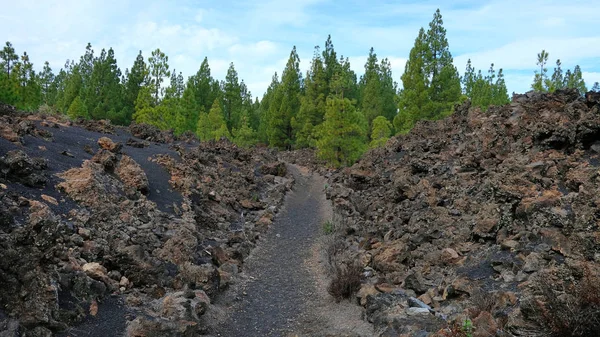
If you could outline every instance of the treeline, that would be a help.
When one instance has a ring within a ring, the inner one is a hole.
[[[40,109],[66,114],[72,118],[109,119],[115,124],[127,125],[133,122],[151,124],[163,129],[173,129],[177,135],[190,131],[203,141],[225,137],[241,146],[248,147],[259,143],[282,149],[316,148],[320,157],[336,166],[352,164],[367,149],[384,145],[391,135],[408,132],[418,120],[442,118],[452,113],[455,104],[470,98],[473,105],[486,109],[489,105],[506,104],[509,100],[502,70],[495,71],[493,63],[485,76],[468,61],[464,77],[460,77],[450,52],[441,14],[438,9],[427,29],[420,29],[401,78],[403,85],[401,90],[393,79],[390,60],[380,60],[372,47],[364,67],[364,74],[359,78],[351,69],[348,58],[338,55],[329,35],[322,50],[317,45],[307,74],[301,74],[299,57],[294,46],[282,74],[275,73],[261,100],[253,98],[244,81],[240,80],[232,62],[224,80],[213,79],[207,57],[202,63],[197,73],[185,79],[181,73],[170,69],[167,55],[157,48],[146,61],[141,51],[130,68],[121,73],[111,47],[96,54],[89,43],[78,62],[71,60],[55,75],[47,62],[40,73],[35,72],[27,54],[18,57],[9,41],[0,53],[0,101],[31,111]],[[579,67],[562,75],[559,60],[553,75],[549,77],[546,70],[547,54],[544,50],[538,57],[538,70],[533,86],[535,90],[550,91],[566,87],[585,88]]]

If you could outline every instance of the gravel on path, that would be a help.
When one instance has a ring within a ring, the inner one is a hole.
[[[324,286],[326,282],[318,261],[319,238],[323,223],[331,217],[331,211],[323,191],[326,181],[317,174],[309,173],[306,169],[293,165],[288,165],[288,171],[292,173],[295,179],[294,187],[287,195],[284,204],[267,235],[244,264],[244,281],[235,289],[229,290],[236,295],[230,295],[228,299],[231,303],[217,303],[224,306],[227,317],[223,323],[215,329],[213,336],[235,337],[274,336],[372,336],[370,325],[360,319],[360,307],[350,302],[335,303],[327,293]]]

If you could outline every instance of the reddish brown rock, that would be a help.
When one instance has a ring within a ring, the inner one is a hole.
[[[123,155],[117,165],[115,172],[119,177],[125,186],[132,188],[144,194],[148,194],[149,183],[147,177],[145,173],[137,162],[136,162],[130,157],[126,155]]]

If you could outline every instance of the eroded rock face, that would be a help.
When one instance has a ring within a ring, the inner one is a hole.
[[[21,150],[6,150],[0,145],[0,287],[0,328],[28,335],[49,335],[77,325],[86,317],[97,316],[102,321],[107,312],[116,312],[120,326],[124,327],[126,314],[132,317],[129,328],[130,335],[195,335],[206,332],[205,314],[211,305],[211,299],[224,289],[242,266],[256,240],[269,227],[261,225],[261,219],[271,219],[292,181],[279,169],[280,176],[264,175],[259,171],[263,164],[278,168],[277,158],[267,150],[244,150],[224,141],[192,147],[193,142],[150,145],[150,141],[172,141],[168,133],[140,134],[145,140],[133,139],[134,135],[101,122],[85,124],[85,128],[61,123],[61,135],[71,132],[82,140],[92,139],[79,149],[66,137],[57,138],[57,142],[65,140],[65,144],[38,143],[29,147],[25,144]],[[10,125],[22,123],[33,131],[47,120],[37,117],[11,117]],[[37,158],[49,152],[40,149],[47,146],[59,151],[69,148],[69,161],[58,158]],[[113,307],[106,298],[123,300],[125,307]],[[170,204],[170,210],[161,210],[156,203]],[[113,330],[106,329],[106,335],[118,334]],[[48,122],[40,130],[55,126]],[[123,143],[145,145],[123,147]],[[108,134],[99,139],[97,131]],[[143,127],[141,132],[153,132]]]
[[[348,249],[360,261],[367,261],[374,275],[363,281],[372,284],[387,284],[386,289],[394,288],[412,292],[428,303],[449,322],[461,320],[463,310],[476,308],[475,298],[481,291],[489,297],[503,298],[508,291],[518,300],[530,295],[530,280],[555,265],[561,265],[568,261],[591,261],[598,268],[598,246],[600,235],[597,212],[600,182],[597,178],[600,165],[600,121],[597,95],[580,96],[576,91],[566,90],[551,94],[531,93],[513,96],[513,103],[483,112],[466,104],[458,107],[452,116],[444,120],[419,122],[409,135],[394,138],[383,148],[370,151],[355,165],[332,176],[327,193],[334,205],[336,221],[344,226],[350,243]],[[472,317],[485,331],[508,329],[503,325],[509,316],[511,332],[525,331],[531,323],[522,318],[518,307],[496,301]],[[416,315],[420,318],[403,321],[406,329],[422,330],[436,322],[433,317]],[[396,305],[394,301],[378,310],[369,307],[368,295],[360,301],[376,314],[373,322],[389,322],[392,314],[381,316]]]

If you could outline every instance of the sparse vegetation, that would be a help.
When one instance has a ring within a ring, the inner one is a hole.
[[[587,264],[583,267],[581,278],[565,282],[565,275],[548,272],[543,273],[533,282],[534,294],[523,302],[522,311],[525,316],[539,325],[542,335],[556,337],[588,337],[597,336],[600,329],[600,275],[591,264]]]
[[[329,234],[333,233],[333,223],[329,220],[322,224],[322,229],[325,234]]]
[[[360,289],[361,283],[362,267],[357,263],[350,263],[336,266],[336,272],[327,289],[330,295],[332,295],[338,302],[344,299],[350,298]]]

